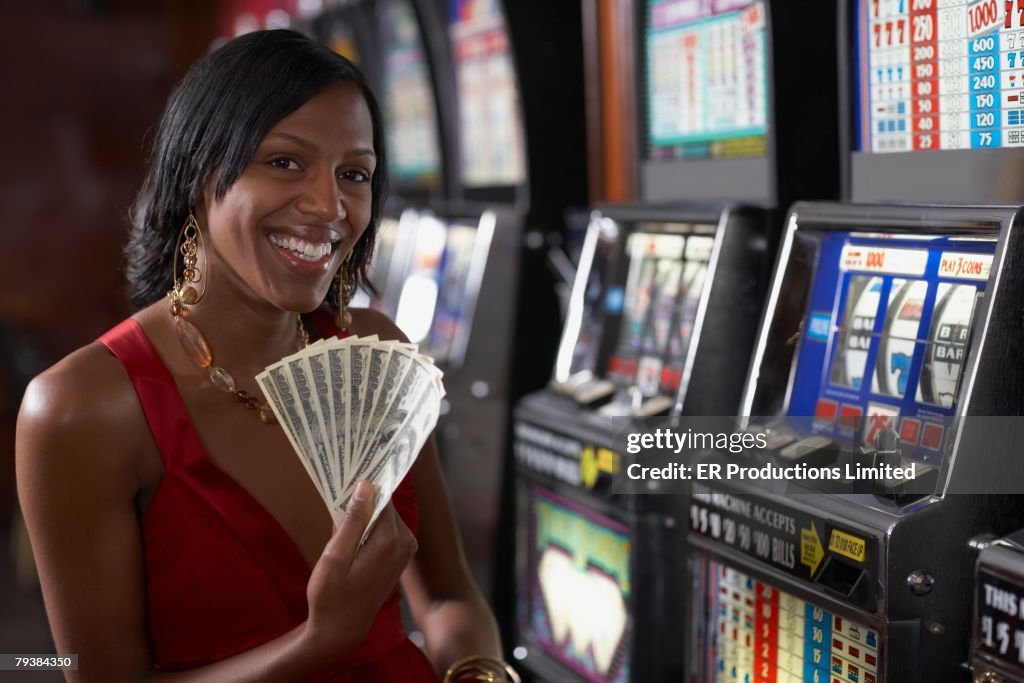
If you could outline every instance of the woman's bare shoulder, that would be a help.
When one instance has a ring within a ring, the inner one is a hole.
[[[94,342],[72,353],[32,380],[26,390],[19,413],[17,427],[17,455],[20,467],[33,462],[38,466],[47,466],[57,459],[64,466],[76,466],[88,461],[92,467],[134,467],[130,454],[137,453],[146,435],[145,420],[132,383],[122,363],[102,343]]]
[[[374,309],[354,308],[350,310],[352,314],[352,323],[349,328],[352,333],[362,337],[369,336],[375,334],[382,340],[399,340],[405,342],[409,341],[406,336],[391,319],[384,314]]]

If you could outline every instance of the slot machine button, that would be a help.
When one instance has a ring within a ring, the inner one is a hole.
[[[796,437],[791,434],[783,432],[767,430],[765,434],[766,449],[774,452],[779,451],[796,441]]]
[[[782,428],[776,428],[766,425],[751,425],[744,431],[755,437],[755,443],[765,443],[764,448],[755,446],[747,453],[752,456],[766,458],[776,455],[782,449],[796,441],[796,436]]]
[[[938,468],[919,461],[913,461],[915,477],[911,478],[896,478],[884,477],[873,480],[873,493],[879,497],[891,499],[902,505],[934,493],[938,480]],[[894,463],[894,467],[906,468],[910,466],[910,461]]]
[[[805,463],[812,466],[820,466],[834,462],[838,455],[838,448],[836,443],[830,438],[818,435],[813,435],[790,444],[779,451],[777,458],[785,464],[794,465]]]
[[[570,394],[577,404],[593,409],[598,408],[608,403],[614,395],[616,387],[611,381],[596,378],[583,383],[573,389]]]

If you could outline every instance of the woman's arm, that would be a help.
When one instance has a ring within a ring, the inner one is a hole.
[[[152,670],[145,625],[145,582],[137,500],[140,490],[140,455],[153,445],[134,390],[119,362],[95,344],[75,354],[34,380],[27,390],[18,419],[16,449],[18,491],[37,563],[46,607],[58,652],[79,654],[79,669],[66,675],[74,681],[301,681],[324,669],[358,644],[415,549],[415,540],[389,505],[362,548],[357,545],[372,510],[372,498],[353,505],[314,569],[307,593],[311,615],[302,625],[268,643],[215,664],[186,672],[158,675]]]
[[[414,617],[424,634],[428,651],[436,667],[443,672],[454,662],[472,655],[501,656],[500,638],[494,616],[482,597],[469,572],[439,459],[435,439],[431,436],[417,458],[412,470],[420,516],[418,533],[419,549],[402,576],[402,588]],[[381,338],[408,341],[404,334],[385,316],[374,310],[353,310],[352,332],[361,336],[376,334]]]
[[[412,469],[420,514],[419,548],[402,577],[402,587],[416,622],[423,631],[431,658],[442,673],[457,660],[473,655],[483,655],[501,658],[502,650],[496,622],[469,573],[434,441],[431,435]]]

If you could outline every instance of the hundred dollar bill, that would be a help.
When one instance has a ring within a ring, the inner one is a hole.
[[[329,459],[331,471],[335,473],[335,478],[339,481],[343,480],[338,461],[338,446],[333,421],[333,403],[326,355],[317,349],[312,351],[308,349],[299,355],[306,364],[314,389],[316,413],[327,438]]]
[[[372,457],[370,450],[371,444],[375,442],[381,420],[389,407],[393,405],[396,395],[403,386],[409,371],[413,364],[413,356],[401,344],[393,343],[381,385],[374,402],[366,426],[367,436],[364,440],[361,457]]]
[[[366,385],[363,395],[363,399],[358,412],[359,434],[356,449],[357,457],[363,458],[365,454],[364,448],[367,437],[371,430],[371,414],[374,406],[383,387],[385,370],[391,353],[390,343],[383,342],[368,346],[369,352],[366,375]]]
[[[358,457],[360,445],[361,426],[359,422],[363,401],[366,395],[371,346],[378,342],[377,336],[354,339],[351,343],[345,346],[348,370],[346,378],[349,398],[345,411],[337,417],[348,422],[349,440],[348,467],[354,467]]]
[[[422,365],[417,364],[405,377],[412,379],[406,384],[404,395],[400,389],[394,403],[383,417],[371,449],[373,456],[364,460],[366,468],[362,473],[356,475],[356,479],[365,478],[376,481],[385,467],[390,467],[390,472],[402,475],[395,482],[396,487],[411,466],[436,423],[439,414],[440,398],[438,390],[429,373]]]
[[[349,414],[348,406],[350,399],[348,379],[347,352],[345,346],[338,346],[327,349],[326,354],[330,380],[333,409],[332,419],[337,447],[337,459],[340,464],[339,471],[347,483],[350,470],[351,440],[349,430],[349,421],[343,418]]]
[[[304,418],[304,422],[318,461],[326,475],[332,502],[336,501],[340,489],[337,471],[332,462],[334,458],[331,439],[326,426],[326,422],[320,410],[320,401],[315,379],[306,358],[300,355],[287,361],[288,379],[295,388],[302,411],[300,415]]]
[[[389,442],[379,450],[384,456],[376,459],[373,469],[368,472],[365,477],[378,486],[385,495],[377,502],[371,521],[375,520],[398,486],[408,473],[426,442],[437,421],[439,411],[440,399],[437,389],[432,382],[421,383],[421,390],[410,411],[397,410],[389,412],[381,431],[381,435],[390,435]]]
[[[339,349],[352,341],[352,337],[342,339],[332,338],[318,340],[297,354],[307,360],[316,391],[318,406],[328,438],[331,468],[337,482],[345,481],[345,454],[347,447],[344,431],[345,423],[338,420],[337,415],[341,406],[345,405],[347,400],[343,367]]]
[[[391,355],[400,374],[400,379],[391,390],[381,395],[375,410],[373,420],[373,430],[365,445],[361,459],[363,472],[374,468],[379,459],[388,457],[384,448],[393,436],[395,412],[401,412],[408,404],[409,398],[417,395],[425,381],[419,367],[411,357],[403,357],[404,350],[398,350]],[[405,419],[403,414],[400,419]]]
[[[270,375],[279,391],[284,397],[285,392],[281,387],[286,386],[294,399],[298,422],[305,437],[298,440],[306,446],[304,454],[323,475],[324,487],[322,491],[323,496],[329,504],[337,501],[339,490],[334,474],[331,470],[326,435],[320,427],[314,410],[311,383],[303,364],[299,361],[289,358],[269,369]]]
[[[256,379],[276,416],[279,424],[283,426],[285,433],[314,484],[323,496],[326,490],[326,480],[313,461],[303,456],[312,450],[309,445],[299,417],[294,397],[286,383],[279,384],[271,375],[268,369],[257,375]]]

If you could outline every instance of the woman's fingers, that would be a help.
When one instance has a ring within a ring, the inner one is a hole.
[[[337,570],[343,575],[347,574],[355,557],[361,539],[374,510],[375,492],[373,485],[367,479],[357,482],[355,490],[349,501],[346,512],[338,528],[329,540],[324,549],[323,556],[339,566]]]

